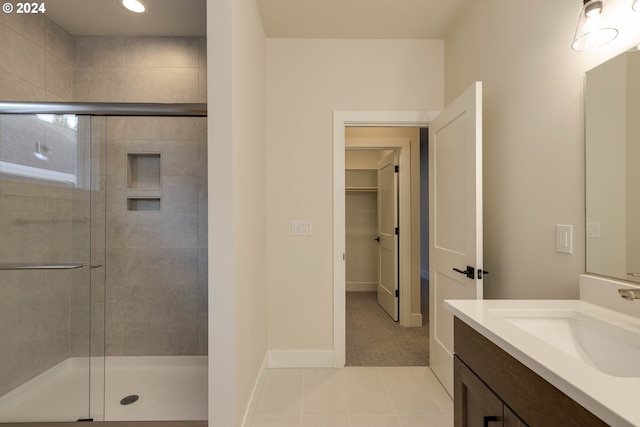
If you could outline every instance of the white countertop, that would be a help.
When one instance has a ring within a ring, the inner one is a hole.
[[[640,426],[640,377],[620,377],[608,375],[571,356],[541,339],[529,333],[496,314],[496,310],[545,310],[574,310],[635,332],[640,331],[640,319],[579,300],[445,300],[445,307],[463,321],[560,390],[607,423],[613,426]]]

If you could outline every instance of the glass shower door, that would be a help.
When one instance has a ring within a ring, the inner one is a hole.
[[[92,143],[92,119],[71,115],[6,115],[0,115],[0,258],[0,422],[59,421],[73,421],[93,418],[90,396],[100,391],[91,384],[99,381],[100,351],[104,351],[104,339],[99,330],[100,306],[103,276],[100,252],[95,250],[101,239],[100,221],[92,222],[92,212],[100,207],[101,187],[99,160],[92,160],[91,152],[99,147],[100,141]],[[99,172],[91,171],[95,165]]]

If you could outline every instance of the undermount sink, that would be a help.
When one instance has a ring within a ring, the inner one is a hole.
[[[581,361],[605,374],[617,377],[640,377],[640,329],[633,327],[628,328],[603,321],[576,310],[568,309],[489,309],[491,313],[501,318],[550,345]]]

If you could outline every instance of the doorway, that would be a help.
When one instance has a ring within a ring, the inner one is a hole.
[[[345,277],[346,301],[346,364],[350,366],[405,366],[428,365],[428,289],[421,290],[425,283],[421,280],[420,241],[420,169],[420,127],[346,127],[345,132],[345,209],[346,273]],[[384,218],[393,218],[392,210],[399,214],[392,226]],[[396,167],[395,178],[390,177],[391,161]],[[396,197],[390,196],[389,188],[395,188]],[[396,281],[395,289],[390,279],[393,275]],[[394,242],[400,250],[392,250]],[[402,236],[392,234],[394,226],[396,232]],[[400,290],[394,296],[394,289]]]
[[[419,111],[335,111],[333,117],[334,128],[333,133],[334,156],[333,160],[334,170],[333,180],[334,184],[334,252],[334,274],[333,278],[334,288],[334,367],[344,367],[346,360],[346,300],[345,277],[346,264],[345,243],[345,201],[344,197],[345,181],[345,159],[346,135],[347,128],[372,127],[425,127],[437,116],[439,112]],[[410,324],[411,318],[411,310],[403,310],[404,297],[401,290],[400,322],[406,324]],[[401,214],[400,231],[400,241],[406,243],[407,239],[401,238],[410,228],[403,228]],[[414,161],[418,159],[417,155]]]
[[[430,125],[433,130],[429,144],[430,179],[429,210],[437,213],[429,217],[429,227],[438,233],[430,232],[429,275],[431,279],[429,304],[430,328],[430,367],[452,396],[453,380],[453,316],[445,310],[441,302],[445,299],[482,299],[483,285],[482,216],[482,82],[475,82],[453,101],[441,112],[410,111],[398,112],[333,112],[334,214],[334,367],[343,367],[345,363],[345,312],[344,280],[345,266],[344,217],[344,164],[345,131],[348,127],[369,126],[413,126],[426,127]],[[462,272],[457,266],[466,264],[474,273],[476,268],[480,274],[464,276],[469,280],[461,280],[458,274],[452,275],[451,271]],[[446,194],[464,195],[465,202],[462,207],[452,197],[437,197]],[[463,243],[461,248],[449,248],[447,242]],[[462,175],[466,179],[452,179]],[[444,256],[445,252],[456,256]],[[473,173],[462,173],[469,170]]]

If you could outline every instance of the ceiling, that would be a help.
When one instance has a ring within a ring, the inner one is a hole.
[[[46,16],[59,25],[72,35],[79,36],[206,36],[206,0],[143,0],[149,7],[148,13],[136,14],[128,11],[121,6],[118,0],[46,0]]]
[[[474,0],[256,0],[261,14],[266,36],[273,38],[346,38],[443,39]],[[149,7],[148,13],[138,15],[127,11],[121,7],[118,0],[46,0],[47,16],[74,36],[107,35],[112,36],[145,35],[168,36],[206,36],[206,0],[144,0]]]

